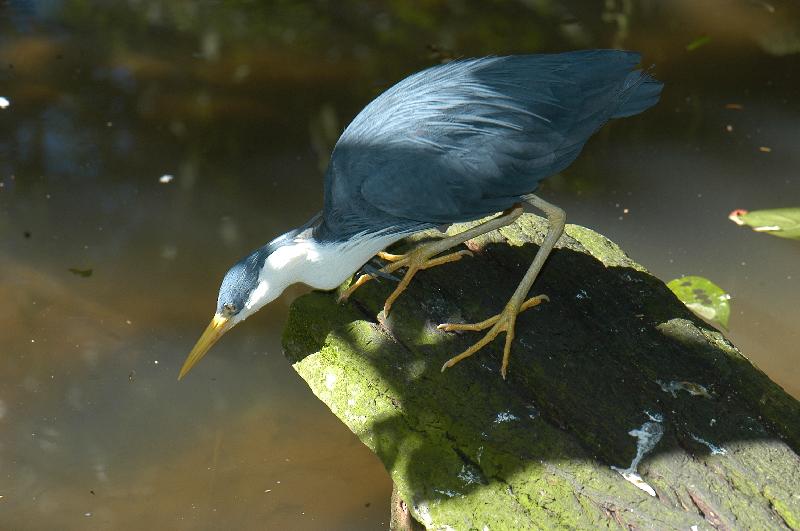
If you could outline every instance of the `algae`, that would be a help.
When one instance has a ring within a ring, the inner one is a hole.
[[[800,440],[800,405],[750,363],[724,336],[691,314],[665,286],[608,239],[588,229],[570,225],[533,288],[552,300],[519,316],[508,381],[499,378],[500,340],[445,373],[438,372],[442,362],[481,337],[476,334],[447,334],[434,328],[440,321],[479,321],[501,308],[523,274],[546,230],[543,219],[526,214],[511,226],[466,243],[476,256],[419,273],[386,319],[379,311],[393,284],[371,282],[355,293],[349,304],[336,305],[334,293],[313,292],[294,301],[284,336],[285,353],[313,391],[382,461],[414,518],[430,529],[589,529],[631,527],[647,529],[796,528],[800,513],[800,460],[796,454]],[[628,434],[632,427],[651,422],[655,411],[663,414],[663,435],[657,446],[641,457],[637,471],[656,496],[638,489],[610,468],[628,466],[637,454],[637,440]],[[707,394],[665,392],[657,382],[702,382]],[[715,455],[708,442],[728,452]],[[441,236],[433,231],[412,240]]]

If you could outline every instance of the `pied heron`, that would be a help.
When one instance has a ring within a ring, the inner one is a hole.
[[[523,213],[523,202],[540,209],[549,220],[548,233],[515,292],[498,315],[476,324],[443,324],[438,327],[444,331],[490,329],[480,341],[445,363],[442,371],[473,354],[502,333],[506,333],[501,373],[505,379],[518,313],[547,299],[544,295],[528,299],[528,292],[565,226],[565,211],[532,194],[541,180],[563,170],[574,161],[591,135],[610,119],[631,116],[657,103],[663,85],[636,67],[641,57],[635,52],[616,50],[589,50],[555,54],[506,56],[459,60],[425,69],[397,83],[368,104],[345,129],[335,146],[324,178],[324,209],[303,226],[283,234],[236,263],[225,276],[220,287],[215,315],[187,358],[178,377],[182,378],[223,334],[280,295],[288,285],[300,282],[324,291],[338,287],[376,254],[389,262],[378,272],[385,275],[405,267],[405,274],[384,305],[385,315],[418,271],[460,259],[469,251],[442,254],[467,240],[509,224]],[[404,255],[390,255],[382,250],[410,234],[444,225],[474,220],[499,213],[496,217],[463,232],[422,245]],[[343,301],[372,276],[365,273],[339,296]]]

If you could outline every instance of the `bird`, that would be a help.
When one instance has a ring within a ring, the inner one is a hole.
[[[225,333],[280,295],[288,286],[299,282],[320,290],[335,290],[376,256],[387,264],[376,271],[383,277],[405,268],[404,275],[383,306],[384,316],[419,271],[456,261],[472,254],[467,250],[449,251],[470,239],[515,222],[528,204],[543,212],[548,220],[548,231],[531,264],[502,311],[479,323],[445,323],[438,326],[444,332],[489,330],[473,346],[443,363],[442,371],[475,354],[501,334],[506,334],[500,374],[506,377],[518,313],[549,300],[545,294],[528,298],[529,291],[565,227],[565,211],[533,194],[542,180],[565,169],[577,158],[589,138],[609,120],[639,114],[657,103],[664,85],[639,65],[639,52],[597,49],[548,54],[493,56],[455,60],[414,73],[386,90],[362,109],[343,132],[334,147],[324,177],[323,209],[302,226],[279,236],[234,264],[221,281],[215,314],[181,367],[179,381]],[[457,223],[492,217],[465,231],[424,244],[402,255],[387,253],[384,249],[412,234]],[[376,274],[371,272],[360,275],[338,297],[342,302]]]

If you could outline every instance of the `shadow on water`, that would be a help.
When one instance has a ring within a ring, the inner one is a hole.
[[[298,300],[299,321],[311,320],[314,329],[299,336],[314,339],[301,347],[289,343],[288,354],[293,362],[327,347],[336,358],[339,346],[367,359],[380,377],[347,376],[342,385],[355,389],[369,381],[385,386],[392,406],[384,417],[370,419],[360,436],[373,447],[390,471],[396,467],[399,475],[425,503],[471,492],[493,480],[504,481],[516,472],[568,462],[594,460],[607,469],[611,465],[625,469],[637,454],[637,439],[627,432],[657,418],[665,433],[644,463],[664,457],[697,459],[751,441],[784,441],[797,451],[800,446],[796,426],[800,421],[800,406],[736,351],[725,345],[718,332],[689,312],[657,278],[631,267],[608,267],[594,258],[566,247],[553,251],[533,291],[547,294],[552,300],[520,315],[507,382],[499,377],[503,338],[442,374],[441,364],[479,339],[479,333],[447,334],[435,330],[436,323],[455,321],[478,322],[502,307],[539,247],[529,243],[520,248],[490,243],[477,256],[420,273],[395,305],[388,320],[374,318],[393,287],[391,282],[371,283],[354,294],[349,307],[333,308],[333,296],[316,292]]]

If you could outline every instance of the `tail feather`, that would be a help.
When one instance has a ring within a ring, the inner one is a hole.
[[[611,118],[621,118],[631,116],[640,113],[654,105],[658,102],[663,87],[663,83],[657,80],[647,73],[640,70],[636,70],[627,75],[623,89],[623,101]]]

